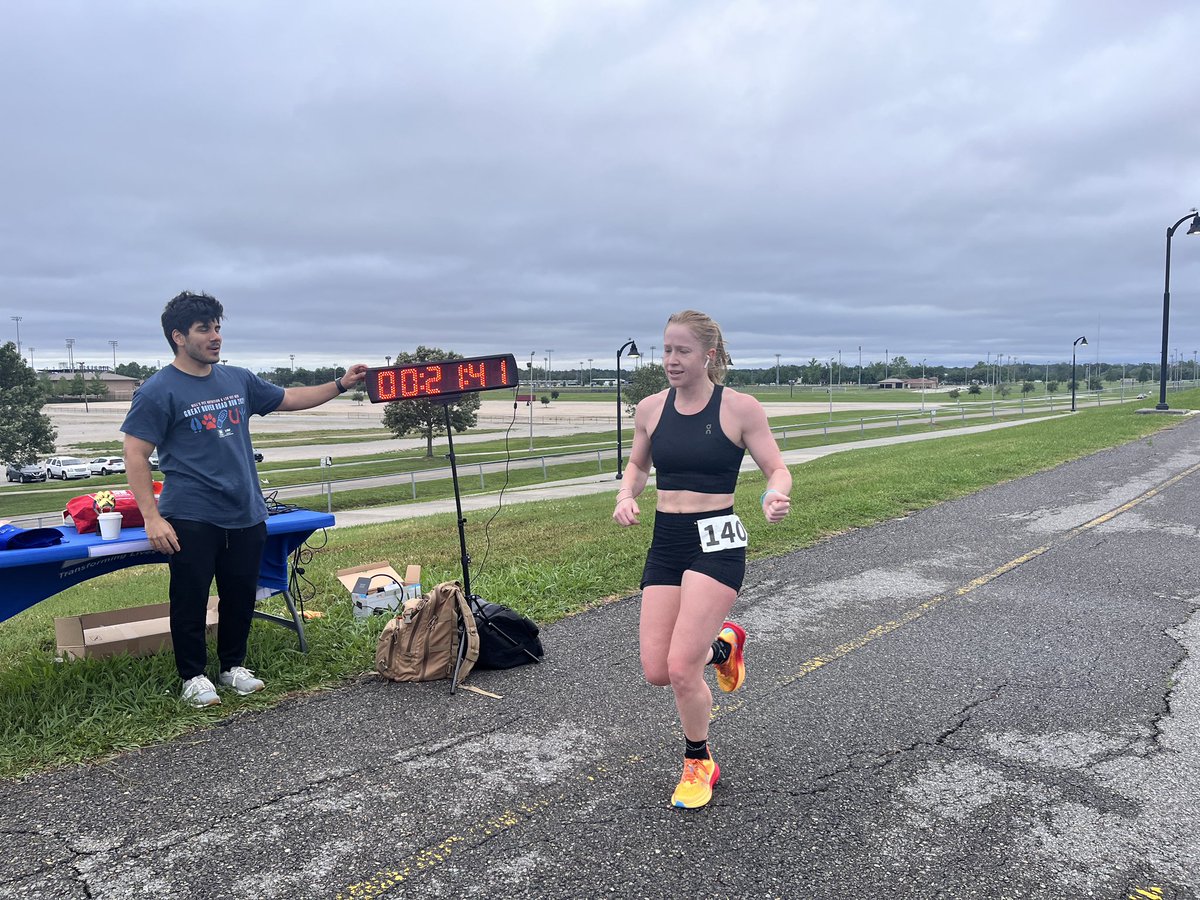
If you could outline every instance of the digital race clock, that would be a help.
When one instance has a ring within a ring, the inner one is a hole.
[[[367,369],[364,385],[367,395],[372,403],[390,402],[399,400],[436,399],[474,392],[513,387],[518,384],[518,368],[513,354],[411,363],[402,365]]]

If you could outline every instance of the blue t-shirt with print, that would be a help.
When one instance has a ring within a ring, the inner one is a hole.
[[[246,528],[266,520],[268,514],[259,485],[248,424],[250,415],[265,415],[277,409],[284,397],[284,389],[268,382],[246,369],[216,364],[206,376],[189,375],[170,364],[149,378],[135,393],[121,432],[157,445],[160,468],[165,476],[159,507],[161,515],[213,524],[225,528]]]

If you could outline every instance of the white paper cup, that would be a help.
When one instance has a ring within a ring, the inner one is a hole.
[[[102,540],[115,540],[119,538],[122,525],[122,514],[119,512],[104,512],[98,514],[99,529]]]

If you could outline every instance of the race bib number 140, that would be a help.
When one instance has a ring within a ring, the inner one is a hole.
[[[700,536],[701,548],[704,553],[746,547],[748,543],[748,536],[744,526],[736,514],[717,516],[698,520],[697,524]]]

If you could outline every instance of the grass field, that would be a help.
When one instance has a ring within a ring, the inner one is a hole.
[[[199,712],[180,705],[172,655],[56,663],[53,617],[163,601],[166,593],[166,567],[152,565],[89,580],[0,624],[0,777],[18,777],[34,771],[86,761],[174,737],[244,711],[266,707],[291,694],[318,691],[363,675],[370,669],[380,620],[353,620],[345,592],[333,575],[340,568],[386,558],[398,567],[415,562],[424,566],[424,586],[460,576],[453,514],[338,530],[314,537],[311,559],[305,564],[306,607],[325,615],[308,623],[309,654],[300,654],[290,631],[260,622],[254,627],[247,664],[267,679],[267,691],[247,697],[226,696],[224,705]],[[743,476],[737,492],[736,510],[750,526],[752,559],[793,552],[832,535],[885,520],[1175,425],[1175,417],[1135,415],[1128,405],[1082,410],[1079,414],[1011,429],[831,455],[804,465],[792,493],[794,514],[778,526],[765,527],[756,506],[763,479],[758,474]],[[474,590],[490,600],[512,606],[546,624],[635,591],[652,524],[652,496],[645,497],[642,526],[623,531],[610,523],[612,496],[596,495],[506,507],[492,528],[483,514],[467,524]],[[1200,405],[1200,390],[1175,395],[1176,405]]]

